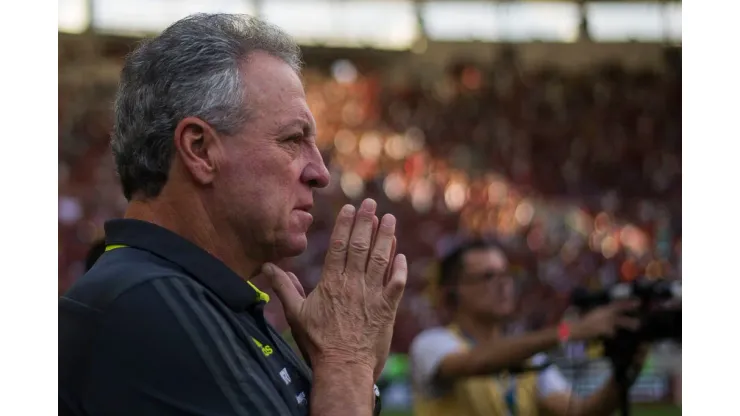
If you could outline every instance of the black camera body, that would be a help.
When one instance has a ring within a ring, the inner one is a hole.
[[[682,311],[680,307],[672,307],[671,304],[681,300],[681,281],[674,281],[638,279],[630,283],[620,283],[606,290],[592,292],[581,289],[576,289],[571,296],[571,304],[582,312],[586,312],[597,307],[606,305],[614,301],[625,299],[638,299],[641,303],[641,307],[637,315],[641,322],[640,330],[628,334],[642,342],[665,340],[681,341],[682,327]]]
[[[681,343],[682,328],[681,287],[680,281],[638,279],[630,283],[621,283],[607,290],[592,292],[585,290],[575,290],[571,297],[571,304],[583,313],[618,300],[637,299],[642,304],[634,316],[640,320],[640,328],[636,331],[619,330],[614,337],[603,340],[605,354],[612,362],[616,380],[620,387],[621,414],[625,416],[629,415],[628,390],[637,375],[631,367],[636,353],[641,344],[665,339]]]

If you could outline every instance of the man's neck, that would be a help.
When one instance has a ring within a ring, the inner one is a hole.
[[[124,218],[146,221],[167,229],[190,241],[220,260],[246,281],[255,276],[262,264],[246,257],[247,250],[242,247],[240,242],[231,230],[218,230],[216,226],[203,207],[199,204],[184,204],[169,200],[166,196],[161,195],[155,199],[147,200],[135,200],[130,203],[126,211]]]
[[[502,336],[504,331],[504,323],[500,320],[485,319],[472,315],[459,313],[455,318],[455,322],[464,335],[471,338],[474,342],[478,344],[487,342]]]

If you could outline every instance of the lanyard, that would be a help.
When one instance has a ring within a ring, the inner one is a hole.
[[[499,391],[504,393],[504,399],[507,409],[507,416],[517,416],[517,397],[516,378],[510,374],[507,376],[508,380],[508,386],[504,386],[504,382],[500,376],[492,376]],[[460,332],[469,343],[476,345],[475,341],[472,337],[460,330]]]

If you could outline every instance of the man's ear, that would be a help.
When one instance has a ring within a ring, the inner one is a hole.
[[[192,176],[195,181],[202,185],[210,184],[213,180],[219,165],[222,149],[219,135],[204,121],[196,117],[187,117],[180,121],[176,127],[174,137],[176,154],[183,165]]]

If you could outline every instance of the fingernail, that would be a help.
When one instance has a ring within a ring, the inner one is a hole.
[[[383,217],[381,221],[382,225],[387,226],[394,226],[396,222],[396,220],[394,216],[389,214],[384,216]]]
[[[376,206],[376,202],[372,199],[365,199],[362,204],[362,208],[366,211],[370,211],[370,212],[374,211]]]
[[[266,263],[262,265],[262,273],[269,277],[274,275],[274,270],[272,266],[270,264]]]
[[[355,207],[350,204],[346,204],[348,205],[344,205],[341,211],[342,214],[345,215],[354,215],[355,211]]]

